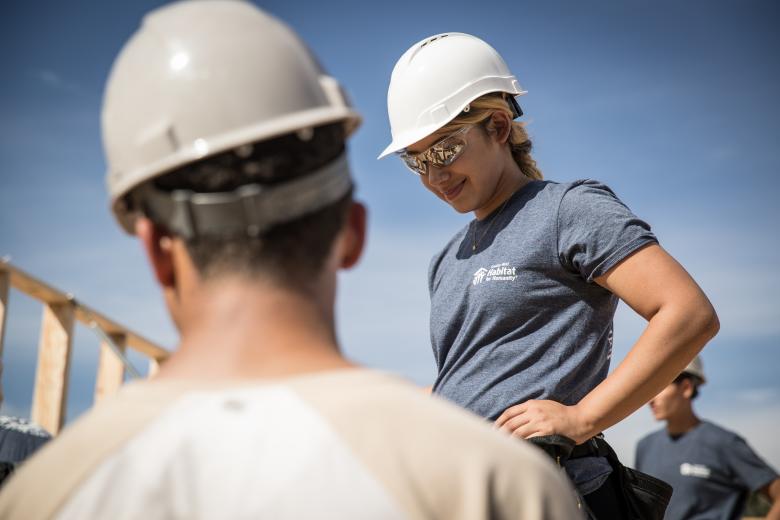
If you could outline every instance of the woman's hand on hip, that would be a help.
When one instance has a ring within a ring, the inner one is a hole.
[[[587,424],[579,410],[576,406],[567,406],[551,400],[530,400],[523,403],[507,408],[495,422],[495,426],[513,436],[525,439],[538,436],[557,434],[571,438],[577,445],[592,437],[591,427]]]

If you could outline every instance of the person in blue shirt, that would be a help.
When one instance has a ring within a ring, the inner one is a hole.
[[[666,421],[666,427],[648,435],[638,442],[635,468],[670,483],[675,488],[666,515],[668,520],[711,519],[733,519],[740,518],[750,491],[759,491],[774,502],[767,519],[780,519],[780,479],[777,472],[762,460],[739,435],[698,417],[694,411],[692,401],[697,397],[699,387],[706,382],[700,357],[696,357],[675,380],[650,401],[650,407],[656,420]]]

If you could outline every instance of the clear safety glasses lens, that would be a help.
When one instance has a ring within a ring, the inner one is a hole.
[[[413,172],[419,175],[427,175],[427,164],[417,155],[413,155],[403,152],[398,154],[406,166]]]
[[[424,151],[416,154],[410,154],[404,151],[398,153],[408,168],[419,175],[427,175],[428,170],[427,165],[430,164],[437,167],[443,167],[448,166],[454,162],[465,150],[467,143],[463,136],[470,129],[472,125],[467,125],[439,141]]]

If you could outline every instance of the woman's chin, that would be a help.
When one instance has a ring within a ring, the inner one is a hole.
[[[461,203],[457,201],[448,202],[446,201],[448,205],[458,213],[463,214],[470,213],[474,209]]]

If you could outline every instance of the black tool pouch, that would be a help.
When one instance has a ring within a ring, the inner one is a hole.
[[[626,504],[629,510],[631,520],[663,520],[665,512],[673,492],[673,488],[666,482],[636,470],[623,465],[612,448],[601,436],[593,438],[598,446],[599,454],[607,458],[616,476]]]
[[[576,447],[574,441],[567,437],[559,435],[549,435],[527,439],[532,443],[547,453],[559,466],[563,466],[568,459],[586,456],[601,456],[607,459],[617,480],[622,498],[629,515],[626,520],[663,520],[665,512],[672,494],[672,487],[665,482],[656,478],[623,465],[610,445],[605,441],[601,435],[595,437]],[[590,517],[595,518],[583,502],[581,506]]]

